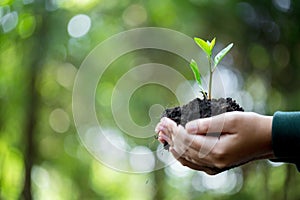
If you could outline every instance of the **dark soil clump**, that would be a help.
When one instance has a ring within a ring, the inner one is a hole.
[[[207,99],[208,98],[201,99],[197,98],[184,105],[167,109],[163,112],[162,117],[167,117],[171,119],[177,123],[177,125],[181,124],[179,125],[185,126],[187,122],[197,119],[201,118],[205,118],[221,114],[226,112],[237,111],[243,111],[245,110],[241,107],[239,105],[236,101],[231,98]],[[169,144],[165,143],[163,148],[168,149]]]
[[[232,98],[228,98],[224,99],[225,98],[215,99],[205,99],[207,98],[201,99],[197,98],[186,104],[181,107],[168,108],[163,112],[162,117],[167,117],[171,119],[177,123],[179,125],[185,126],[186,123],[193,120],[201,118],[205,118],[221,114],[226,112],[237,111],[244,111],[244,109],[237,104],[235,100],[232,100]]]

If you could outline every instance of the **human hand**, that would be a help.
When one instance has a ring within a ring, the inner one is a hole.
[[[209,118],[199,119],[187,123],[185,129],[170,119],[163,117],[156,127],[156,131],[159,135],[158,139],[162,142],[168,142],[170,146],[169,150],[173,154],[176,159],[184,165],[196,170],[204,171],[209,174],[216,174],[231,168],[248,162],[254,160],[266,158],[274,158],[271,142],[272,117],[260,115],[255,113],[247,112],[230,112]]]

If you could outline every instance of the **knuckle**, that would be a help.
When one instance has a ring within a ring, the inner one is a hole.
[[[181,140],[184,146],[187,148],[192,144],[193,140],[194,139],[192,135],[186,134],[182,134],[181,136]]]
[[[201,124],[203,131],[203,133],[208,133],[210,127],[210,123],[204,123],[202,124]],[[199,133],[199,129],[200,129],[198,126],[198,131]]]
[[[182,157],[182,156],[186,156],[186,148],[184,146],[180,145],[179,144],[176,148],[178,154]]]
[[[234,127],[237,123],[238,125],[238,122],[239,118],[234,115],[234,113],[230,113],[230,115],[226,118],[227,122],[231,128],[232,127]]]
[[[219,169],[223,169],[223,168],[227,167],[227,157],[225,151],[221,148],[217,149],[214,149],[212,153],[214,162],[214,166]]]
[[[185,135],[184,139],[183,137],[183,143],[186,145],[184,146],[189,146],[190,144],[190,139],[188,135]]]

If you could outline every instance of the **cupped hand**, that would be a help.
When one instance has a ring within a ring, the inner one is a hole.
[[[250,112],[229,112],[214,117],[199,119],[187,123],[185,128],[179,125],[179,127],[173,120],[163,117],[156,127],[155,131],[158,133],[158,138],[162,143],[166,142],[170,145],[169,149],[176,159],[184,165],[196,170],[204,171],[209,174],[216,174],[231,168],[248,162],[254,160],[266,158],[274,158],[271,142],[272,117],[268,116],[265,116]]]

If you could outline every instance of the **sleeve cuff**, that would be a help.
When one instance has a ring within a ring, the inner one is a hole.
[[[300,156],[299,151],[300,147],[300,112],[276,112],[273,117],[272,128],[272,146],[274,153],[275,157],[280,158],[288,158],[292,160],[300,160]]]

